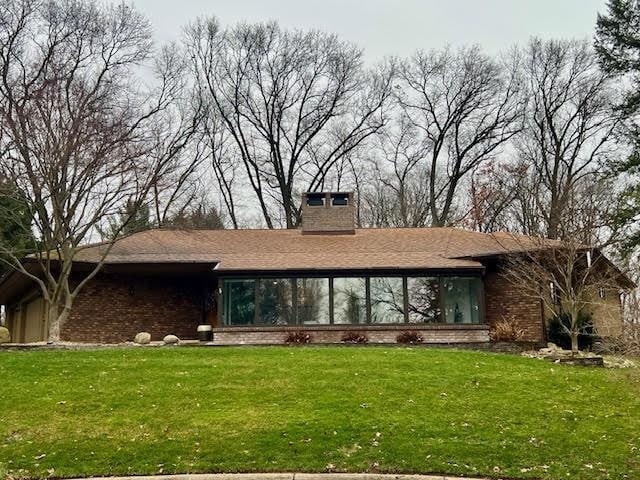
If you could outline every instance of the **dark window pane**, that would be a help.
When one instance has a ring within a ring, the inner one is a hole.
[[[223,285],[224,298],[225,322],[228,325],[249,325],[254,323],[255,313],[255,280],[224,280]]]
[[[445,323],[479,323],[480,319],[479,310],[480,282],[480,278],[448,277],[443,277],[442,282],[442,286],[445,315]]]
[[[410,323],[435,323],[440,322],[440,290],[439,279],[435,277],[409,277],[407,280],[408,302],[408,315]]]
[[[404,306],[403,283],[402,278],[392,277],[383,278],[379,277],[372,277],[370,281],[371,313],[371,323],[404,323]]]
[[[297,281],[297,313],[298,323],[303,324],[330,324],[329,299],[329,280],[326,278],[299,278]]]
[[[324,194],[307,194],[307,205],[310,206],[324,206],[324,202],[325,198]]]
[[[366,323],[366,286],[364,278],[335,278],[333,282],[334,308],[334,323],[339,324],[353,324]]]
[[[333,206],[347,206],[348,204],[348,194],[332,194],[331,197]]]
[[[258,323],[266,325],[285,325],[293,323],[292,292],[292,279],[261,279],[259,286],[259,312]]]

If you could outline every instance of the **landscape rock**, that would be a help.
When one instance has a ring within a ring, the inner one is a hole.
[[[590,355],[575,355],[577,356],[559,358],[554,362],[561,363],[571,365],[575,365],[589,367],[604,367],[604,362],[603,357],[596,356]]]
[[[586,351],[581,351],[574,355],[571,351],[556,347],[556,349],[547,347],[539,350],[534,350],[522,352],[522,356],[550,361],[556,363],[560,363],[595,367],[610,366],[610,368],[627,368],[627,366],[632,366],[619,361],[619,365],[614,362],[607,363],[607,359],[592,352]]]
[[[151,340],[151,334],[147,332],[139,332],[134,338],[134,342],[138,344],[144,345],[145,344],[149,344]]]
[[[177,336],[173,335],[169,334],[171,335],[166,335],[163,339],[163,343],[166,345],[171,345],[176,344],[179,342],[179,338]]]
[[[604,356],[604,366],[607,368],[636,368],[638,365],[632,360],[620,357]]]
[[[0,326],[0,344],[3,343],[8,343],[11,341],[11,337],[10,332],[7,327]]]

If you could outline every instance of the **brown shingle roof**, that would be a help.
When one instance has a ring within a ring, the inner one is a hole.
[[[451,228],[389,228],[385,229],[357,229],[355,235],[303,234],[298,230],[149,230],[124,237],[116,242],[105,261],[110,264],[133,263],[218,263],[217,270],[357,269],[368,268],[423,268],[427,269],[482,268],[482,264],[472,258],[478,256],[495,255],[536,245],[535,239],[523,236],[515,237],[508,234],[486,234]],[[78,261],[96,262],[104,252],[105,244],[84,249],[77,257]]]

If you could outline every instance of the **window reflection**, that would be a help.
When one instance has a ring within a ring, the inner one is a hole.
[[[335,278],[333,282],[334,308],[334,323],[339,324],[355,324],[366,323],[366,284],[364,278]]]
[[[297,307],[297,313],[298,323],[303,324],[326,324],[330,323],[329,301],[329,280],[326,278],[297,278],[296,283]]]
[[[370,279],[371,319],[371,323],[402,323],[405,321],[404,316],[404,304],[403,281],[402,277],[374,277]]]
[[[258,323],[266,325],[285,325],[293,323],[292,290],[292,279],[261,279],[259,285],[259,308]]]
[[[476,278],[450,277],[443,277],[442,282],[442,288],[444,292],[444,301],[445,323],[479,323],[479,306],[480,280]]]
[[[481,281],[480,277],[422,277],[341,277],[331,280],[326,277],[296,278],[222,279],[223,318],[226,325],[320,325],[332,323],[341,324],[401,324],[406,322],[414,324],[429,323],[471,324],[480,323]],[[333,296],[333,312],[331,312],[330,301]]]
[[[440,292],[440,285],[439,278],[435,277],[409,277],[407,280],[408,302],[408,321],[411,323],[435,323],[441,321]]]
[[[225,315],[225,323],[229,325],[249,325],[254,323],[255,315],[255,280],[224,280],[223,284]]]

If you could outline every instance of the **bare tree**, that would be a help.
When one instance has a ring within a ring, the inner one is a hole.
[[[616,232],[611,230],[609,219],[617,202],[616,195],[618,188],[610,175],[606,164],[618,151],[615,129],[618,124],[618,115],[612,107],[612,85],[606,75],[601,72],[587,42],[569,41],[542,41],[534,38],[526,49],[514,52],[522,66],[522,76],[526,84],[527,111],[524,129],[513,139],[515,161],[501,161],[496,168],[480,168],[475,172],[471,186],[471,204],[467,222],[488,230],[503,229],[526,234],[557,238],[574,237],[577,231],[599,236],[597,242],[601,245],[615,238]],[[582,239],[589,244],[593,239]]]
[[[469,204],[466,215],[462,219],[461,224],[469,229],[486,233],[504,230],[514,231],[511,224],[512,216],[518,213],[512,211],[517,202],[518,195],[522,188],[517,188],[522,177],[522,166],[506,162],[500,162],[495,159],[482,165],[472,172],[468,192]]]
[[[201,142],[205,145],[206,154],[211,163],[212,170],[224,208],[234,229],[239,228],[238,200],[242,183],[241,166],[237,160],[240,156],[237,146],[219,115],[215,107],[211,107],[207,110],[202,126]]]
[[[622,308],[623,306],[623,318],[626,325],[633,325],[637,333],[638,346],[640,346],[640,289],[636,288],[634,290],[627,292],[623,297]],[[623,259],[625,271],[629,272],[630,279],[637,285],[640,285],[640,269],[639,258],[631,256],[625,255],[624,254]]]
[[[57,341],[78,293],[99,270],[113,243],[111,238],[104,244],[102,260],[82,276],[72,276],[72,267],[82,256],[83,246],[96,235],[97,227],[107,219],[119,213],[128,200],[135,208],[145,202],[152,187],[157,184],[183,143],[182,138],[163,150],[157,141],[165,130],[162,114],[173,104],[182,87],[180,74],[165,61],[155,65],[156,83],[145,89],[134,74],[148,59],[152,51],[151,32],[147,20],[129,6],[60,0],[42,2],[35,0],[7,0],[0,5],[0,172],[27,201],[33,221],[36,253],[25,260],[4,247],[12,266],[35,282],[44,300],[50,340]]]
[[[583,315],[597,312],[609,307],[603,297],[610,296],[618,298],[621,290],[632,287],[629,281],[597,248],[579,242],[574,238],[566,238],[561,241],[552,241],[540,238],[496,235],[497,239],[505,244],[512,253],[508,257],[503,273],[504,277],[526,296],[541,301],[546,314],[560,318],[566,317],[568,322],[560,322],[562,330],[570,337],[572,352],[578,352],[578,336],[586,331],[586,325],[582,323]],[[619,304],[616,308],[619,314]]]
[[[544,187],[538,178],[535,169],[521,160],[488,164],[474,174],[469,191],[469,208],[461,224],[468,228],[485,232],[507,231],[532,236],[544,236],[546,222],[539,204],[544,195]],[[596,245],[612,254],[621,236],[620,232],[611,225],[610,219],[618,206],[616,179],[596,175],[592,175],[573,186],[565,199],[565,209],[561,226],[562,238],[571,238],[588,245]]]
[[[162,175],[157,176],[152,183],[147,201],[150,205],[152,224],[162,228],[172,217],[182,214],[195,201],[199,202],[204,188],[199,178],[206,159],[206,149],[201,140],[201,126],[205,118],[206,109],[201,98],[193,93],[197,88],[190,83],[190,77],[183,73],[175,77],[176,85],[174,100],[155,115],[151,141],[152,148],[147,154],[153,164],[161,164],[163,168]],[[154,59],[156,70],[168,72],[185,72],[189,67],[185,52],[178,44],[173,43],[162,47]]]
[[[360,196],[360,202],[366,210],[367,221],[368,226],[387,227],[418,227],[427,225],[430,217],[430,208],[428,190],[428,178],[423,163],[428,154],[429,145],[416,126],[401,111],[398,119],[382,131],[369,143],[369,163],[372,168],[361,168],[359,173],[355,168],[354,172],[360,182],[367,185]],[[363,182],[361,177],[367,173],[372,173],[374,177]]]
[[[620,321],[621,309],[620,294],[635,287],[632,280],[601,253],[609,246],[610,236],[603,234],[603,199],[610,196],[610,187],[591,177],[591,182],[583,181],[571,191],[567,198],[562,226],[563,238],[559,240],[500,233],[494,237],[510,252],[503,275],[526,296],[541,300],[546,315],[560,319],[561,329],[570,337],[573,351],[578,350],[578,335],[588,332],[589,325],[582,324],[583,318],[592,317],[595,326]]]
[[[418,52],[410,59],[402,63],[399,72],[397,100],[404,113],[421,132],[430,148],[422,163],[422,167],[426,172],[431,226],[444,226],[451,223],[461,183],[471,172],[485,162],[494,158],[521,128],[522,118],[522,102],[517,62],[502,64],[483,54],[477,46],[453,52],[449,47],[441,51]]]
[[[266,225],[272,229],[280,216],[289,229],[300,223],[300,194],[304,191],[313,191],[324,186],[330,173],[342,159],[383,126],[386,120],[384,107],[391,90],[391,68],[375,72],[367,71],[362,66],[362,51],[334,36],[315,31],[284,31],[274,23],[238,26],[222,31],[214,19],[196,21],[188,30],[188,41],[196,77],[203,86],[208,99],[235,144],[234,152],[243,166],[245,176],[253,192]]]
[[[525,128],[517,140],[517,148],[521,161],[532,167],[530,183],[536,200],[535,208],[542,221],[537,232],[550,238],[564,238],[563,225],[575,189],[584,181],[594,183],[587,177],[602,176],[605,160],[615,152],[616,140],[613,134],[618,122],[618,117],[612,106],[612,86],[607,75],[598,68],[597,59],[587,41],[566,41],[533,39],[525,51],[518,54],[524,56],[523,69],[527,88],[528,108]]]

